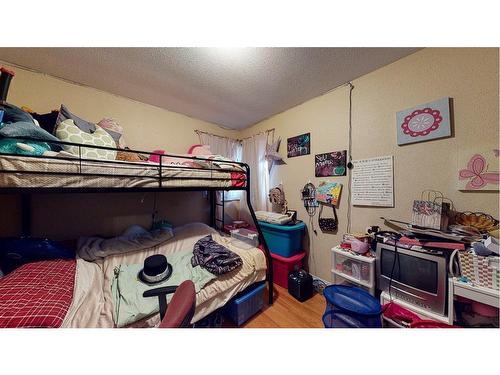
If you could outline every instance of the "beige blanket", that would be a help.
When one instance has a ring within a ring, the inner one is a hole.
[[[213,239],[240,255],[244,263],[239,269],[219,277],[205,286],[197,295],[197,302],[196,311],[192,321],[194,323],[225,304],[228,300],[239,292],[255,282],[264,280],[266,273],[266,260],[262,251],[258,249],[243,250],[232,245],[229,238],[220,236],[215,230],[202,223],[195,223],[174,229],[175,238],[149,249],[123,254],[112,255],[96,262],[88,262],[78,258],[73,302],[61,327],[114,327],[112,312],[113,308],[111,289],[114,267],[120,264],[142,263],[147,256],[160,253],[166,255],[183,250],[192,249],[195,243],[201,238],[209,234],[213,234]],[[157,315],[133,324],[137,327],[151,327],[159,324],[159,316]]]

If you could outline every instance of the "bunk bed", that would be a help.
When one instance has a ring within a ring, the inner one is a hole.
[[[227,239],[217,233],[214,228],[224,226],[223,218],[216,217],[218,211],[217,193],[230,190],[246,191],[246,203],[260,238],[260,250],[255,249],[262,259],[249,253],[239,252],[244,261],[250,262],[253,268],[244,270],[232,280],[226,278],[220,281],[221,285],[212,286],[213,296],[209,288],[200,291],[195,318],[199,319],[226,303],[229,298],[258,280],[266,281],[269,289],[269,304],[273,304],[273,282],[272,259],[267,245],[250,200],[250,169],[247,164],[213,157],[202,157],[189,155],[162,154],[126,149],[118,151],[148,157],[154,155],[159,159],[159,163],[100,159],[83,157],[85,149],[98,149],[116,152],[113,148],[59,141],[50,141],[51,146],[55,145],[64,148],[72,147],[79,152],[71,154],[63,151],[46,155],[38,155],[0,154],[0,194],[17,194],[21,195],[22,217],[22,235],[27,236],[31,235],[31,194],[50,193],[98,193],[208,191],[208,203],[210,207],[210,226],[197,227],[198,235],[210,233],[231,250],[237,251]],[[90,263],[77,258],[76,266],[80,268],[76,278],[85,276],[94,283],[96,279],[103,285],[103,280],[108,284],[113,265],[121,261],[137,261],[158,249],[154,248],[139,256],[133,254],[128,258],[112,257],[103,275]],[[72,305],[74,309],[67,314],[61,326],[74,327],[79,326],[79,318],[73,311],[85,309],[83,315],[88,316],[98,312],[84,306],[89,300],[90,284],[83,287],[74,285]],[[181,241],[173,244],[166,243],[165,252],[173,251],[186,244]],[[19,142],[35,142],[39,140],[27,137],[18,137]],[[217,295],[217,290],[226,290],[226,295]],[[110,326],[108,313],[108,322],[96,326]]]

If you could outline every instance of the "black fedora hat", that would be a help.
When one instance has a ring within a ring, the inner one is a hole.
[[[153,285],[167,280],[171,276],[172,272],[172,266],[167,262],[167,258],[161,254],[158,254],[147,257],[144,261],[143,269],[139,271],[138,276],[139,280],[149,285]]]

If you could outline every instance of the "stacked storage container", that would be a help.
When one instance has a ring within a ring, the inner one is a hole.
[[[259,221],[263,234],[272,256],[273,260],[273,266],[274,282],[284,288],[288,288],[288,274],[296,268],[301,268],[305,253],[302,249],[302,241],[305,230],[305,223],[300,223],[293,225],[277,225]]]

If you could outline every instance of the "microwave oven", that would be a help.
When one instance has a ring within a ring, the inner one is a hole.
[[[392,297],[406,302],[422,309],[444,316],[446,315],[447,301],[448,261],[446,254],[438,251],[416,250],[394,244],[377,242],[376,251],[376,268],[378,284],[378,288]]]

